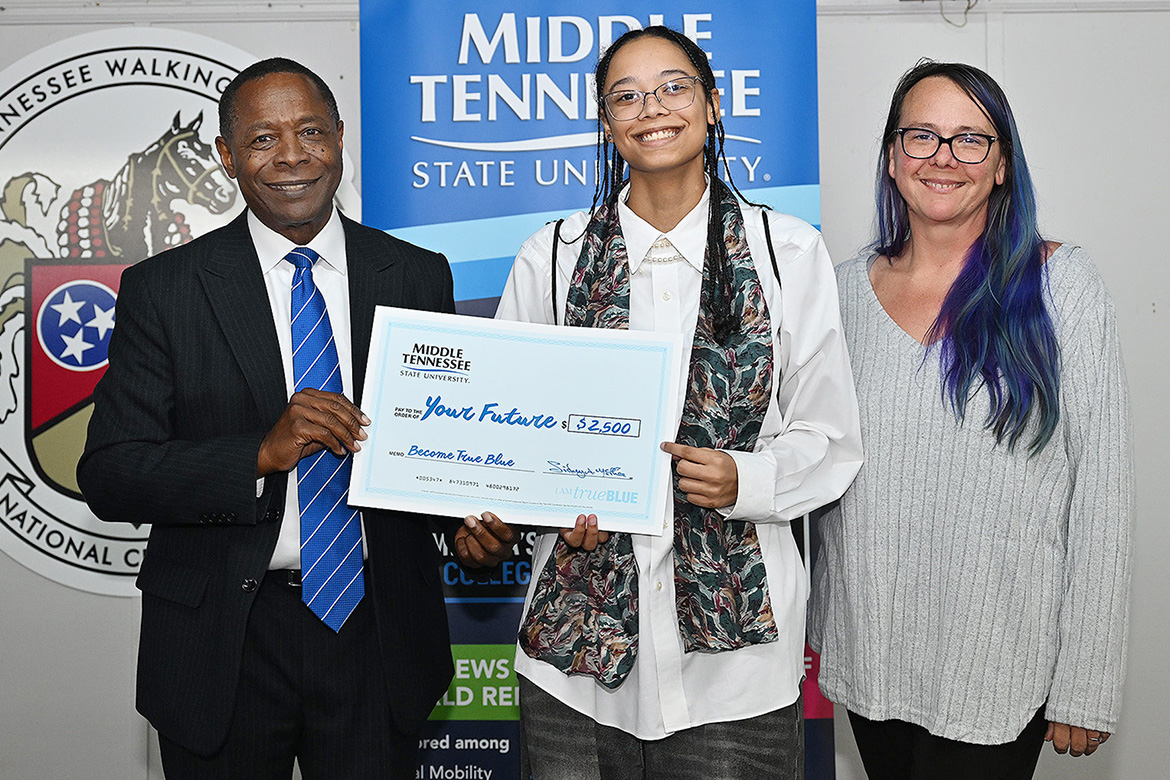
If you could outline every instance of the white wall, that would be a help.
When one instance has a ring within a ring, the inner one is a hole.
[[[1170,258],[1162,233],[1170,203],[1170,157],[1155,150],[1170,123],[1170,3],[1121,1],[1088,3],[982,1],[969,16],[967,26],[958,30],[941,19],[937,4],[854,2],[821,3],[818,24],[822,213],[823,231],[835,259],[846,259],[870,238],[876,147],[895,82],[920,56],[970,62],[988,70],[1003,86],[1014,108],[1038,193],[1044,235],[1086,246],[1098,265],[1116,301],[1134,408],[1138,498],[1129,664],[1122,719],[1116,736],[1093,758],[1074,759],[1044,750],[1037,777],[1053,779],[1142,780],[1168,776],[1162,751],[1170,678],[1163,665],[1170,636],[1166,606],[1170,599],[1170,584],[1163,573],[1170,550],[1170,526],[1161,520],[1170,499],[1169,461],[1164,446],[1170,427],[1163,400],[1170,329]],[[865,778],[846,724],[838,718],[838,777],[842,780]]]
[[[1162,716],[1170,699],[1170,678],[1160,665],[1170,638],[1164,605],[1170,602],[1170,585],[1159,568],[1170,555],[1170,525],[1160,522],[1170,488],[1162,442],[1170,431],[1170,418],[1159,404],[1165,371],[1170,278],[1160,234],[1162,212],[1170,208],[1170,162],[1151,148],[1170,126],[1170,2],[1163,0],[982,0],[960,30],[940,19],[937,3],[916,4],[894,0],[821,0],[818,18],[823,232],[835,257],[845,259],[869,238],[876,143],[896,78],[920,56],[964,60],[985,68],[1000,80],[1013,104],[1039,190],[1043,231],[1054,238],[1082,244],[1092,252],[1116,300],[1134,403],[1138,473],[1137,549],[1126,703],[1118,735],[1093,759],[1072,760],[1045,752],[1038,777],[1141,780],[1166,776],[1161,756]],[[0,780],[137,780],[148,777],[147,729],[132,711],[138,601],[94,596],[51,583],[0,555]],[[360,161],[357,3],[338,0],[209,2],[147,0],[6,0],[0,13],[0,68],[55,40],[102,26],[154,23],[214,36],[258,56],[293,55],[321,73],[337,93],[346,128],[346,151]],[[850,737],[838,722],[838,778],[849,780],[864,778]]]

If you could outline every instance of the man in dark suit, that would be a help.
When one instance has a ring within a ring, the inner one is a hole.
[[[291,60],[273,59],[246,68],[223,93],[217,144],[225,170],[237,181],[249,209],[224,228],[125,270],[107,372],[94,393],[94,411],[77,479],[90,506],[103,520],[149,524],[153,529],[137,583],[143,594],[136,706],[158,730],[167,778],[290,778],[294,757],[306,779],[415,777],[419,729],[452,677],[449,637],[438,577],[439,558],[425,517],[404,512],[348,510],[341,478],[312,489],[320,496],[337,489],[333,509],[318,521],[302,472],[324,462],[343,476],[369,422],[352,399],[362,388],[375,304],[453,313],[452,278],[444,258],[348,220],[334,209],[333,198],[341,178],[343,129],[331,91],[316,74]],[[337,592],[311,602],[309,561],[301,584],[306,519],[348,540],[335,570],[355,572]],[[516,534],[493,516],[459,526],[451,541],[467,566],[491,566],[508,556]],[[329,382],[316,388],[302,383],[296,317],[312,303],[329,339],[318,348],[332,366]]]

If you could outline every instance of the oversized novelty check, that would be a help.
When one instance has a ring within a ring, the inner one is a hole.
[[[672,334],[547,326],[379,307],[375,316],[362,407],[372,421],[353,468],[350,495],[351,504],[463,517],[492,510],[508,523],[569,526],[579,513],[596,513],[602,529],[659,535],[667,501],[671,499],[670,456],[659,449],[660,442],[674,439],[679,415],[681,338]]]

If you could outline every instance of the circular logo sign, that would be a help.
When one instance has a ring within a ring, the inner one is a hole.
[[[0,550],[24,565],[62,584],[105,595],[137,595],[134,583],[147,541],[149,528],[97,521],[79,494],[74,471],[84,445],[94,389],[107,367],[107,348],[116,324],[115,306],[122,269],[227,223],[243,207],[234,183],[221,169],[214,145],[219,95],[237,72],[256,59],[239,49],[203,36],[152,27],[105,30],[64,40],[39,50],[0,72],[0,269]]]

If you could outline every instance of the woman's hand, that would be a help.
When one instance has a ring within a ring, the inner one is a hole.
[[[455,550],[461,562],[471,568],[481,568],[492,567],[511,557],[517,536],[515,531],[492,513],[484,512],[481,518],[471,515],[467,516],[455,535]]]
[[[707,448],[698,448],[671,442],[662,442],[661,449],[669,453],[676,462],[676,470],[680,478],[679,489],[685,493],[688,502],[701,507],[716,509],[735,505],[738,495],[738,473],[734,459],[725,452]]]
[[[587,515],[582,514],[577,517],[575,526],[571,528],[560,529],[559,534],[570,547],[581,548],[590,552],[609,538],[609,533],[597,528],[597,516],[593,514]]]
[[[1083,728],[1049,721],[1044,741],[1051,741],[1055,751],[1062,754],[1068,752],[1075,757],[1093,754],[1099,746],[1108,740],[1110,733],[1101,731],[1087,730]]]

